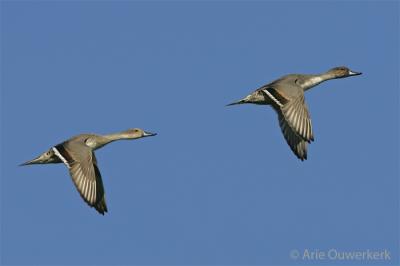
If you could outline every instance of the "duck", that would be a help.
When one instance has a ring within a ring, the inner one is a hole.
[[[288,74],[272,82],[262,86],[242,99],[227,105],[228,106],[243,104],[270,105],[276,111],[280,127],[283,135],[290,148],[297,157],[302,161],[307,160],[307,145],[314,141],[314,137],[311,120],[304,94],[307,91],[323,82],[328,80],[344,78],[361,75],[363,73],[350,70],[348,67],[340,66],[331,69],[323,73],[314,75],[306,74]]]
[[[68,169],[73,182],[81,197],[90,207],[94,207],[99,213],[103,215],[108,211],[102,179],[98,166],[94,151],[114,141],[136,139],[158,135],[155,133],[148,132],[138,128],[134,128],[120,132],[106,135],[88,134],[80,134],[52,147],[47,151],[40,155],[36,158],[21,164],[20,166],[39,164],[44,164],[61,163],[65,164]]]

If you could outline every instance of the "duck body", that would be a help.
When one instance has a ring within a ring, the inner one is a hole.
[[[314,140],[310,116],[305,101],[304,92],[327,80],[347,77],[351,76],[360,75],[361,73],[352,71],[346,67],[336,67],[324,73],[316,75],[290,74],[282,77],[255,90],[255,91],[239,101],[227,105],[231,105],[244,104],[271,105],[277,113],[280,126],[285,139],[293,152],[301,160],[307,160],[307,144]]]
[[[54,146],[47,151],[36,158],[22,164],[23,165],[41,164],[60,163],[64,163],[67,167],[74,184],[84,201],[90,206],[95,208],[99,213],[103,214],[108,211],[105,199],[105,194],[101,175],[97,163],[94,151],[113,141],[125,139],[134,139],[157,135],[154,133],[146,132],[140,129],[133,129],[108,135],[82,134],[73,137],[61,143]]]

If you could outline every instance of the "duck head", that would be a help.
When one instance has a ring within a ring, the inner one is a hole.
[[[350,68],[343,66],[339,66],[341,67],[336,67],[331,69],[326,73],[330,74],[333,78],[345,78],[351,76],[355,76],[363,74],[360,72],[353,71],[349,69]]]
[[[128,130],[124,132],[127,136],[127,138],[134,139],[140,138],[153,136],[157,135],[157,133],[153,133],[151,132],[145,131],[139,128],[134,128],[132,129],[128,129]]]

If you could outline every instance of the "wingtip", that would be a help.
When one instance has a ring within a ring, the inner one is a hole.
[[[104,196],[100,202],[99,202],[94,206],[93,206],[98,212],[104,216],[108,211],[108,209],[105,201],[105,197]]]
[[[107,214],[107,209],[102,209],[96,208],[97,212],[100,214],[104,216],[105,214],[106,212]]]
[[[298,156],[298,160],[299,159],[303,162],[307,160],[307,156]]]

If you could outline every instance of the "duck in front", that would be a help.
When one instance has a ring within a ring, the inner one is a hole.
[[[100,148],[111,142],[118,140],[137,139],[156,135],[156,133],[147,132],[141,129],[136,128],[121,132],[107,135],[85,134],[78,135],[51,148],[46,152],[34,159],[22,164],[23,165],[59,163],[64,163],[67,167],[74,184],[84,201],[90,206],[95,208],[102,215],[108,211],[105,199],[105,194],[101,175],[97,165],[97,161],[94,152],[95,150]]]
[[[259,88],[252,93],[241,100],[227,105],[247,104],[248,103],[262,105],[271,105],[278,115],[279,124],[286,141],[296,156],[302,161],[307,159],[307,144],[314,140],[311,121],[308,109],[305,101],[304,92],[321,83],[328,80],[361,75],[362,73],[353,71],[346,67],[336,67],[324,73],[315,75],[291,74],[282,77],[274,81]]]

